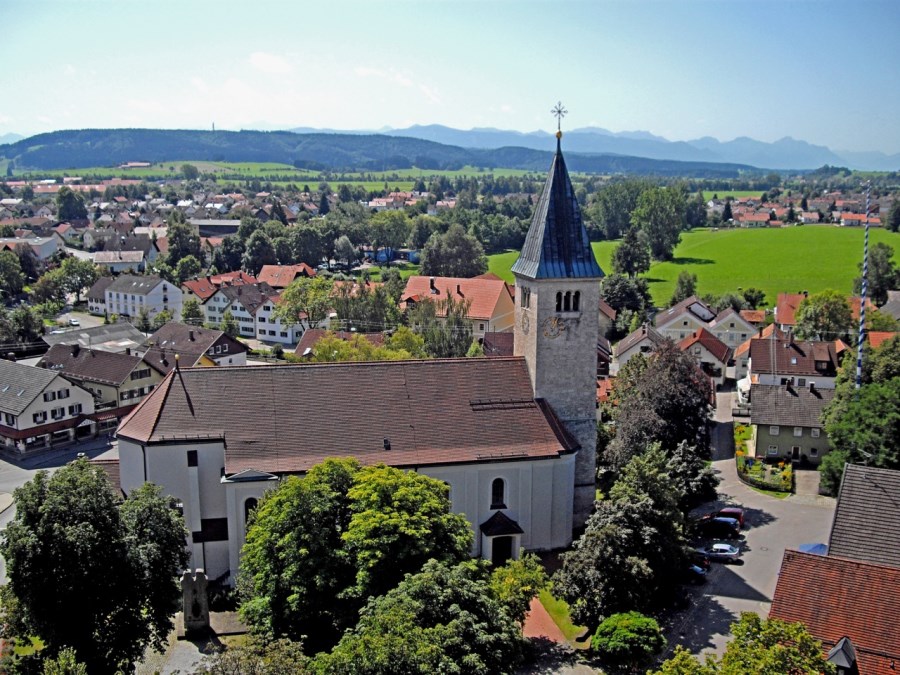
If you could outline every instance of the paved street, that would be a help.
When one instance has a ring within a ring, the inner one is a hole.
[[[716,428],[713,439],[715,449],[713,466],[722,480],[719,487],[719,501],[706,510],[734,504],[744,508],[746,521],[742,544],[743,565],[725,565],[713,563],[707,584],[692,591],[692,606],[677,619],[672,635],[675,643],[684,645],[694,653],[720,653],[728,639],[729,626],[743,611],[752,611],[767,616],[784,551],[804,543],[828,542],[835,502],[830,498],[808,495],[793,495],[785,499],[778,499],[751,489],[738,479],[733,458],[733,442],[731,434],[731,392],[717,394]],[[809,492],[810,479],[816,480],[812,472],[807,472],[802,481]]]

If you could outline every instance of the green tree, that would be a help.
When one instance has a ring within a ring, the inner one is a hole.
[[[399,307],[382,285],[373,286],[366,283],[355,284],[351,282],[343,282],[335,285],[332,295],[332,305],[343,328],[347,329],[355,327],[366,332],[385,330],[399,322],[400,312]]]
[[[733,220],[733,214],[730,200],[726,200],[725,205],[723,209],[722,218],[723,222],[726,223]]]
[[[613,253],[612,266],[616,273],[633,277],[650,269],[650,254],[649,247],[645,233],[636,227],[631,227],[626,230],[623,240],[615,249]]]
[[[527,554],[516,560],[510,560],[492,571],[490,581],[492,593],[506,608],[508,613],[518,624],[522,625],[530,609],[531,601],[548,585],[548,578],[540,560],[535,554]]]
[[[256,230],[247,241],[245,250],[242,260],[242,265],[245,270],[253,275],[257,275],[264,265],[276,264],[278,262],[274,247],[270,238],[263,230]]]
[[[471,300],[456,300],[449,293],[446,297],[436,301],[426,300],[416,303],[415,307],[408,311],[408,321],[411,328],[424,339],[426,351],[434,358],[454,358],[465,357],[472,342],[472,323],[468,316]]]
[[[72,256],[66,258],[62,263],[60,269],[62,270],[63,286],[68,293],[74,293],[76,296],[76,302],[80,302],[80,294],[95,283],[100,276],[98,270],[91,260],[83,259]]]
[[[88,675],[87,666],[77,660],[77,656],[74,650],[69,647],[60,651],[57,657],[52,659],[44,659],[42,666],[42,675]]]
[[[652,257],[657,260],[672,260],[675,246],[680,242],[680,234],[685,225],[685,206],[683,193],[676,188],[654,187],[641,193],[631,217],[632,226],[641,228],[646,235]]]
[[[893,260],[894,250],[888,243],[878,242],[869,248],[868,257],[868,267],[867,294],[873,303],[880,306],[887,302],[888,296],[888,291],[900,287],[900,274]],[[861,275],[854,280],[854,294],[859,295],[861,291],[862,279]],[[862,261],[857,267],[862,272]]]
[[[554,591],[569,603],[573,620],[582,625],[597,626],[604,618],[621,611],[656,609],[668,603],[677,587],[677,576],[686,559],[682,515],[678,508],[679,490],[668,474],[666,455],[657,447],[652,447],[629,462],[612,488],[608,499],[597,502],[582,535],[562,557],[562,567],[553,577]]]
[[[461,224],[453,223],[445,234],[434,233],[422,250],[421,263],[421,274],[429,276],[436,276],[470,278],[485,273],[487,269],[487,261],[481,244],[473,237],[466,233]]]
[[[319,215],[325,217],[331,210],[327,192],[323,191],[320,198],[319,205]]]
[[[887,229],[892,232],[896,232],[900,231],[900,197],[895,196],[891,208],[888,213],[884,224]]]
[[[284,325],[294,325],[299,322],[301,315],[305,316],[309,328],[315,328],[326,319],[333,304],[333,281],[320,276],[310,278],[298,277],[285,289],[275,310],[275,315],[280,318]]]
[[[181,212],[175,210],[169,217],[167,224],[167,232],[168,250],[166,256],[166,263],[175,269],[180,260],[188,256],[192,256],[198,260],[202,258],[200,239],[199,235],[190,224],[186,223]]]
[[[15,297],[22,292],[25,281],[25,275],[23,274],[19,258],[14,251],[3,250],[0,254],[0,294],[7,298]]]
[[[76,220],[87,220],[87,211],[84,201],[83,196],[78,192],[73,191],[70,187],[64,185],[59,190],[56,197],[57,215],[57,219],[61,221]]]
[[[305,675],[309,672],[309,660],[303,652],[301,643],[286,639],[266,640],[257,635],[249,635],[242,643],[217,652],[205,659],[201,671],[196,675]]]
[[[341,235],[334,243],[335,254],[337,259],[343,261],[348,265],[353,263],[357,257],[356,249],[353,245],[350,239],[345,235]]]
[[[826,290],[817,294],[811,295],[802,300],[796,313],[796,333],[801,339],[822,340],[834,340],[840,338],[847,338],[853,327],[853,323],[850,306],[845,295],[833,290]]]
[[[676,282],[676,286],[672,296],[669,302],[670,306],[673,306],[697,293],[697,275],[684,270],[680,272]]]
[[[66,297],[66,286],[64,273],[61,268],[55,268],[44,273],[31,287],[33,301],[36,303],[57,303],[64,304]]]
[[[114,493],[103,471],[81,458],[50,475],[43,470],[14,493],[16,514],[3,534],[0,550],[6,560],[9,584],[2,589],[6,619],[13,635],[39,637],[48,657],[54,657],[67,647],[72,648],[90,672],[115,672],[119,667],[128,672],[147,647],[159,649],[167,638],[181,594],[175,580],[188,561],[183,522],[169,498],[162,497],[159,487],[147,484],[134,491],[124,503]]]
[[[150,333],[152,329],[151,317],[149,308],[145,306],[140,307],[140,308],[134,324],[139,331],[145,333]]]
[[[199,302],[196,298],[187,298],[183,303],[181,315],[181,321],[184,323],[197,326],[201,326],[204,322],[204,315]]]
[[[650,188],[650,184],[645,181],[632,179],[606,185],[595,193],[591,205],[587,210],[587,214],[596,226],[589,228],[607,240],[618,239],[630,226],[632,213],[642,192]]]
[[[154,315],[151,324],[151,330],[155,332],[167,323],[173,319],[172,314],[166,310],[162,310]]]
[[[369,219],[369,226],[371,241],[374,251],[377,252],[380,248],[384,248],[386,253],[388,249],[393,250],[400,248],[405,245],[409,238],[411,225],[404,211],[389,210],[376,213]]]
[[[662,650],[667,642],[656,620],[637,612],[631,612],[612,614],[599,625],[591,640],[591,648],[600,655],[603,661],[614,666],[626,666],[633,670],[646,665],[652,660],[653,656]]]
[[[810,635],[805,625],[773,619],[763,619],[754,613],[744,612],[738,621],[731,624],[732,639],[728,643],[721,658],[707,657],[706,663],[702,664],[682,647],[677,647],[673,658],[663,663],[652,675],[744,675],[751,673],[762,675],[835,675],[835,666],[824,658],[822,644]]]
[[[468,561],[453,566],[431,559],[418,574],[409,575],[395,588],[382,597],[372,598],[363,611],[355,629],[346,633],[331,654],[317,657],[316,671],[326,673],[407,673],[414,674],[513,673],[522,659],[524,642],[519,625],[512,619],[501,602],[493,596],[483,561]]]
[[[213,253],[211,265],[221,272],[236,271],[240,269],[244,251],[244,246],[241,239],[235,236],[229,236],[224,238],[222,244],[216,248]]]
[[[248,532],[241,563],[242,598],[241,614],[255,630],[271,636],[297,638],[305,634],[310,651],[319,651],[335,643],[343,630],[352,626],[367,598],[387,592],[401,581],[404,575],[417,573],[430,558],[453,564],[468,558],[472,542],[471,530],[464,517],[451,513],[447,484],[414,472],[406,472],[382,465],[362,468],[353,460],[329,460],[311,469],[305,477],[289,477],[260,502]]]
[[[200,261],[192,255],[189,255],[180,259],[175,267],[174,273],[175,281],[179,286],[189,279],[196,277],[201,273],[202,269]]]
[[[685,218],[686,226],[690,229],[706,226],[708,222],[707,207],[702,191],[698,191],[693,198],[686,200],[685,209]]]
[[[766,295],[764,291],[753,287],[745,289],[742,293],[743,297],[748,306],[752,309],[757,309],[764,304]]]
[[[198,179],[200,174],[199,169],[193,164],[186,163],[181,165],[180,171],[185,180],[189,181],[193,181]]]
[[[229,308],[222,314],[222,318],[219,327],[224,333],[231,337],[237,337],[239,334],[239,326],[230,308]]]

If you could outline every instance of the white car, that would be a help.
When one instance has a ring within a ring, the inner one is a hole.
[[[732,562],[738,559],[741,553],[737,547],[723,542],[716,542],[703,549],[698,549],[698,552],[702,553],[712,560],[723,562]]]
[[[76,318],[69,318],[68,321],[68,325],[73,327],[77,327],[80,326],[80,321]]]

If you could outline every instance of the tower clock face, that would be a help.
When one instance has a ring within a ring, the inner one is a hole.
[[[530,327],[530,319],[527,313],[523,313],[521,317],[521,321],[520,322],[523,333],[528,334]]]

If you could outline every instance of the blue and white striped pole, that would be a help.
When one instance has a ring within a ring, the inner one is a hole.
[[[866,195],[864,249],[860,301],[858,340],[857,364],[856,371],[856,389],[858,390],[861,386],[863,351],[865,336],[865,307],[867,292],[868,262],[869,224],[870,202],[870,184],[867,182]]]

